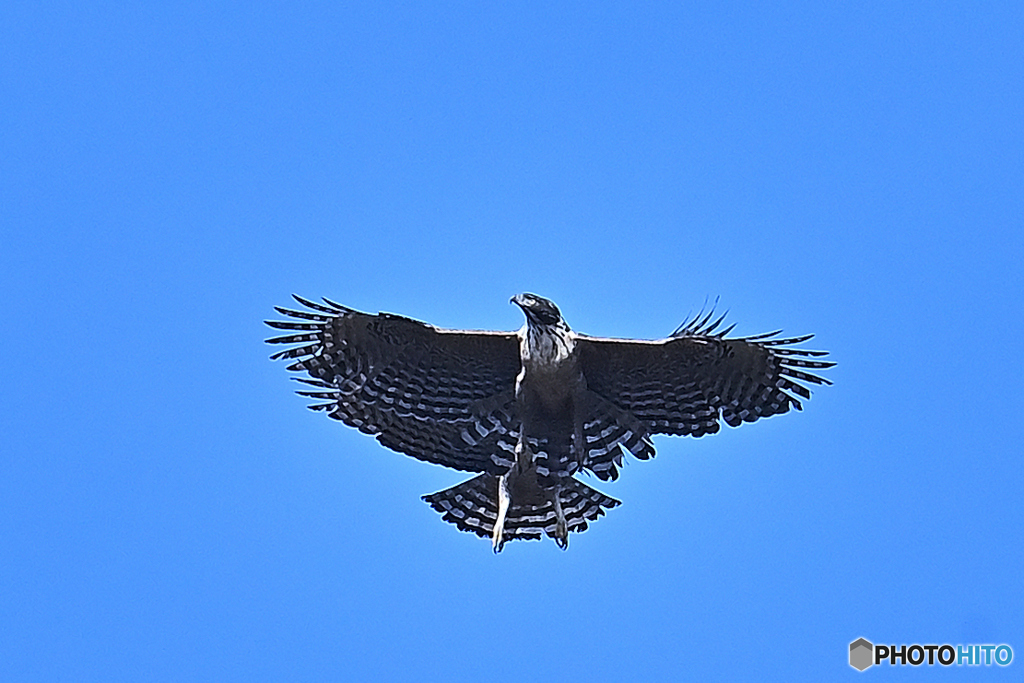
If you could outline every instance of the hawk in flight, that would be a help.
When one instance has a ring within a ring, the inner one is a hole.
[[[292,345],[270,357],[292,359],[287,369],[309,375],[296,379],[314,388],[297,393],[317,400],[311,407],[375,437],[383,446],[425,461],[477,474],[471,480],[423,498],[447,521],[490,540],[497,553],[507,540],[550,538],[566,549],[570,532],[578,532],[620,502],[580,482],[576,475],[586,471],[605,481],[616,479],[625,452],[645,461],[655,455],[651,434],[703,436],[719,431],[721,420],[731,426],[802,408],[801,400],[811,397],[806,384],[831,384],[815,373],[835,364],[818,359],[828,353],[793,348],[813,335],[778,339],[779,332],[728,339],[732,326],[720,330],[724,318],[700,313],[662,340],[633,340],[592,337],[572,332],[553,301],[526,292],[511,299],[525,313],[526,323],[517,333],[443,329],[393,314],[366,314],[325,299],[323,305],[295,296],[308,311],[275,308],[291,320],[265,323],[289,334],[268,339],[268,343]]]

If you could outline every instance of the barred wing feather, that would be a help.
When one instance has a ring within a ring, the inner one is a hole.
[[[267,343],[292,345],[270,358],[294,360],[287,369],[309,375],[298,380],[315,388],[297,392],[318,401],[309,408],[327,411],[328,415],[375,437],[385,446],[419,459],[465,471],[503,473],[500,454],[512,451],[518,437],[512,419],[515,377],[519,369],[518,339],[514,333],[441,329],[412,319],[389,314],[366,314],[324,299],[324,305],[294,296],[307,310],[275,309],[290,320],[265,322],[290,334],[269,339]]]
[[[654,341],[607,339],[580,335],[577,340],[581,364],[589,389],[605,398],[618,407],[633,414],[651,433],[700,436],[719,431],[721,419],[731,426],[802,408],[801,400],[811,397],[807,385],[832,383],[812,372],[830,367],[835,363],[815,359],[827,353],[793,348],[813,335],[778,339],[779,332],[736,338],[725,338],[732,327],[716,332],[723,318],[712,321],[710,315],[684,323],[667,339]]]

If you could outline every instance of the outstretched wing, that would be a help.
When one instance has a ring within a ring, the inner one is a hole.
[[[608,339],[579,336],[577,342],[581,364],[589,389],[636,417],[651,434],[658,433],[699,436],[719,431],[721,419],[731,426],[802,408],[801,400],[811,397],[807,384],[831,384],[828,380],[810,372],[834,366],[831,361],[813,360],[828,353],[792,348],[813,335],[778,339],[779,332],[730,339],[725,337],[733,327],[716,332],[725,316],[712,321],[709,314],[684,323],[667,339],[654,341]]]
[[[297,392],[320,401],[308,407],[329,412],[329,416],[376,437],[384,446],[419,459],[465,471],[503,473],[498,453],[513,451],[517,439],[512,420],[515,378],[519,370],[518,339],[514,333],[440,329],[405,317],[388,314],[368,315],[324,299],[325,305],[294,296],[310,312],[276,308],[291,321],[265,321],[271,327],[291,332],[287,335],[268,339],[268,343],[294,345],[270,357],[294,359],[288,370],[308,373],[309,378],[296,378],[317,389]]]

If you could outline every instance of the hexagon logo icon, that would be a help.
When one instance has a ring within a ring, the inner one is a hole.
[[[873,664],[873,644],[863,638],[860,638],[850,644],[849,661],[850,666],[862,672]]]

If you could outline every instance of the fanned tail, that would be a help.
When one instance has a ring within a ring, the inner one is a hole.
[[[498,476],[483,474],[458,485],[424,497],[424,501],[441,514],[444,520],[454,524],[462,531],[472,532],[483,538],[490,538],[497,518]],[[557,514],[551,501],[545,496],[514,496],[507,514],[504,527],[504,539],[540,539],[542,534],[552,536],[556,528]],[[561,503],[569,532],[582,532],[588,528],[588,524],[604,514],[607,509],[617,507],[620,502],[572,478],[564,483],[561,490]]]

